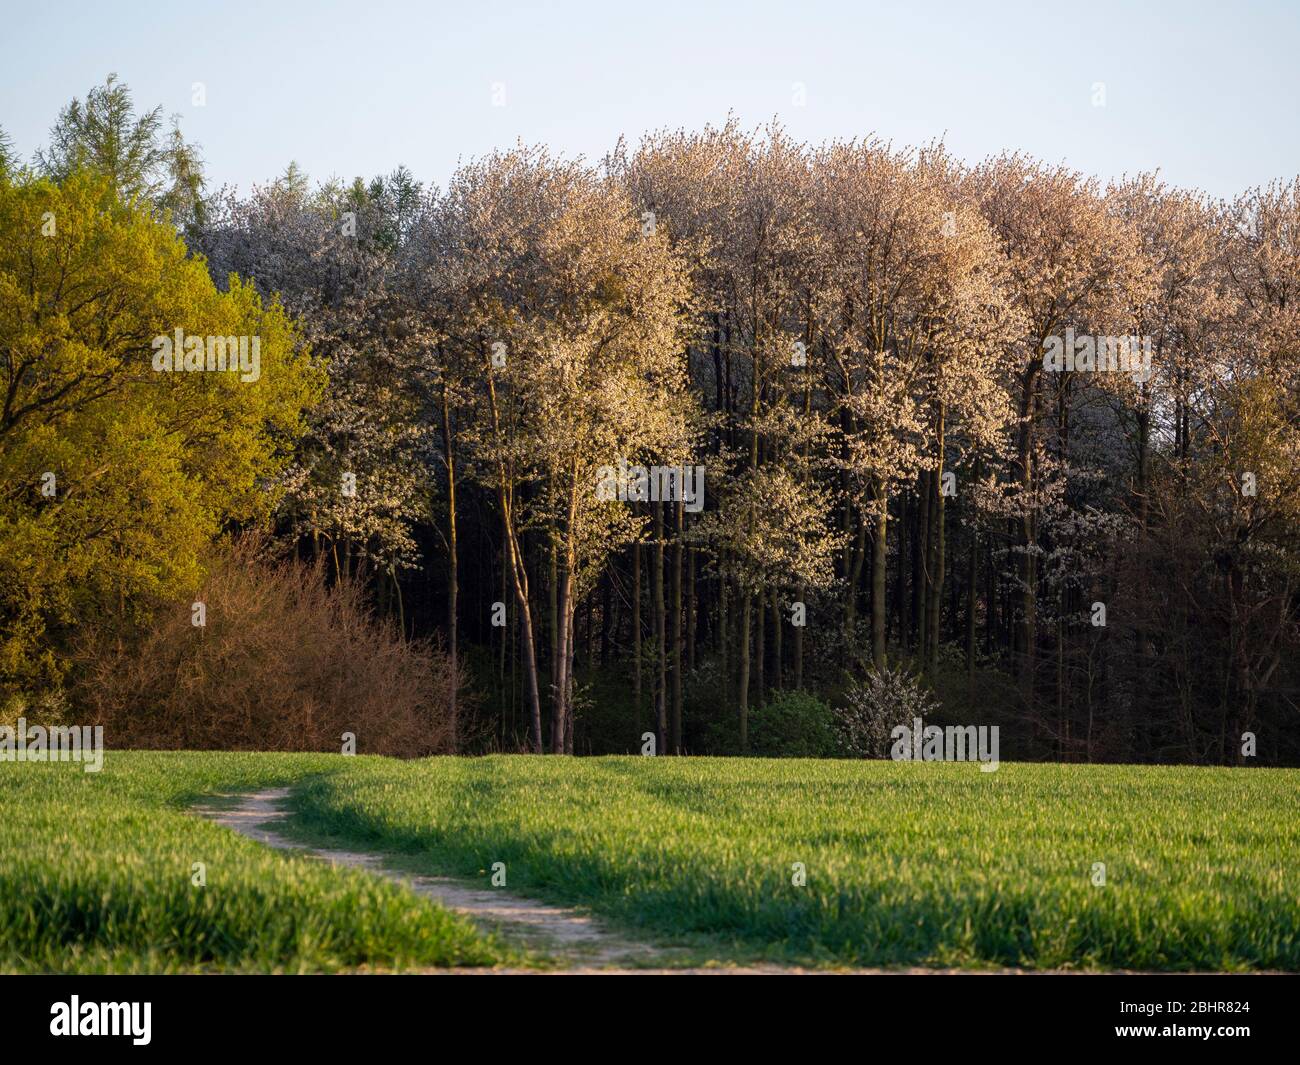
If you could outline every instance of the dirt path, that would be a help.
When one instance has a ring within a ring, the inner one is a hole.
[[[942,974],[964,970],[916,967],[886,969],[814,970],[775,964],[698,966],[698,955],[694,965],[684,950],[625,939],[579,909],[553,905],[446,877],[410,874],[386,867],[383,854],[309,847],[279,833],[271,826],[290,817],[285,807],[289,788],[275,788],[252,793],[215,797],[236,800],[234,806],[194,807],[194,812],[268,846],[383,876],[463,914],[488,931],[496,932],[511,945],[534,951],[559,963],[559,970],[441,969],[431,971],[451,975],[498,974],[512,971],[619,974],[665,973],[723,975]],[[984,970],[984,974],[1024,972],[1016,969]]]
[[[556,959],[568,972],[597,971],[647,972],[673,965],[675,951],[625,939],[576,909],[552,905],[508,893],[500,889],[483,889],[451,878],[409,874],[385,868],[383,856],[365,852],[313,848],[294,841],[274,830],[273,824],[290,816],[284,807],[290,789],[278,788],[237,796],[220,796],[239,800],[233,807],[195,807],[196,812],[267,846],[292,851],[340,866],[359,868],[404,884],[412,891],[462,913],[486,929],[496,932],[512,944]],[[741,968],[734,967],[692,971],[727,973],[791,972],[780,966]]]
[[[560,969],[436,969],[429,972],[448,975],[490,975],[510,972],[632,974],[667,973],[721,975],[855,975],[888,974],[933,975],[957,972],[972,975],[1024,974],[1027,970],[1011,968],[972,970],[922,967],[874,968],[822,970],[766,963],[743,966],[718,963],[702,967],[682,948],[664,947],[627,939],[576,908],[558,906],[445,877],[412,874],[386,867],[383,854],[308,847],[274,830],[273,824],[287,819],[288,788],[275,788],[247,794],[213,796],[236,802],[229,806],[194,806],[194,812],[265,845],[340,866],[358,868],[402,884],[414,892],[464,914],[485,930],[497,933],[511,945],[536,952],[558,963]],[[1056,975],[1088,975],[1077,971],[1041,970]]]

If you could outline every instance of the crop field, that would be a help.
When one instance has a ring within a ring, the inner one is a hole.
[[[273,851],[184,812],[196,800],[273,785],[290,786],[296,838],[384,853],[414,872],[452,875],[488,887],[495,869],[511,893],[590,909],[628,937],[689,945],[695,956],[723,962],[760,960],[825,967],[932,966],[1163,970],[1300,970],[1300,772],[1290,770],[1012,764],[984,774],[973,764],[777,759],[534,758],[525,756],[397,761],[375,757],[108,752],[102,773],[86,774],[76,765],[0,764],[0,968],[8,970],[311,970],[529,964],[463,918],[365,872],[334,869]],[[206,866],[206,887],[192,884],[194,862]]]
[[[369,874],[329,869],[306,859],[284,856],[183,811],[184,806],[201,796],[289,782],[338,764],[341,759],[307,755],[108,752],[102,773],[84,773],[77,763],[0,763],[0,972],[326,971],[366,966],[375,968],[495,964],[503,955],[465,920]]]

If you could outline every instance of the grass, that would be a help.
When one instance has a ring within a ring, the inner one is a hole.
[[[504,959],[502,950],[465,920],[392,884],[361,872],[332,870],[310,860],[274,852],[182,811],[185,805],[205,794],[287,784],[338,765],[342,759],[307,755],[108,752],[102,773],[86,773],[75,763],[0,763],[0,972],[331,971],[341,969],[494,964]],[[206,866],[206,886],[191,883],[196,861]]]
[[[1207,970],[1300,969],[1300,770],[1004,764],[987,775],[971,764],[772,760],[497,757],[411,761],[307,755],[108,752],[102,774],[84,774],[76,764],[0,764],[0,969],[11,971],[295,971],[498,963],[519,958],[457,916],[377,878],[275,853],[181,811],[201,795],[294,784],[295,832],[394,855],[402,867],[488,880],[494,862],[506,863],[508,891],[587,906],[633,934],[689,945],[693,959],[772,960],[829,965],[938,965]],[[192,862],[207,863],[207,887],[191,885]],[[1106,863],[1105,886],[1094,886],[1094,863]],[[806,884],[792,884],[794,862],[804,864]]]
[[[847,965],[934,965],[1209,970],[1300,969],[1300,772],[1290,770],[1007,764],[987,775],[971,764],[773,760],[493,757],[399,762],[359,758],[308,782],[298,798],[302,826],[368,846],[403,851],[425,869],[485,878],[494,862],[506,862],[509,889],[559,902],[581,903],[645,934],[711,937],[722,956]],[[796,861],[806,869],[806,885],[792,884]],[[1094,885],[1095,863],[1105,863],[1105,886]]]

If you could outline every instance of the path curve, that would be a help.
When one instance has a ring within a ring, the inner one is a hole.
[[[555,959],[570,972],[593,971],[647,972],[671,962],[671,951],[625,939],[581,911],[518,896],[499,889],[484,889],[447,877],[408,874],[385,868],[383,855],[347,850],[314,848],[292,840],[271,826],[290,817],[285,807],[289,788],[271,788],[248,794],[219,796],[239,800],[233,807],[195,806],[195,812],[262,844],[351,868],[358,868],[402,884],[412,891],[465,915],[481,927],[499,933],[509,942]],[[700,972],[736,973],[789,972],[783,966],[690,970]]]
[[[583,911],[522,897],[497,889],[486,889],[447,877],[416,875],[385,868],[383,854],[345,850],[316,848],[295,841],[269,827],[291,816],[285,807],[290,788],[270,788],[251,793],[217,795],[213,798],[238,800],[232,807],[194,806],[193,811],[264,845],[385,877],[470,918],[483,929],[498,933],[510,943],[534,951],[560,964],[559,970],[458,969],[444,968],[430,971],[456,975],[543,972],[619,974],[788,975],[946,974],[971,970],[918,967],[819,970],[787,965],[769,964],[698,966],[683,962],[675,950],[623,938]],[[976,971],[982,975],[1021,973],[1025,970],[1003,968]]]

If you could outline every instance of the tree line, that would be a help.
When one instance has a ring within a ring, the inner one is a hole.
[[[751,725],[792,691],[834,705],[864,679],[901,666],[935,693],[951,721],[1010,724],[1019,756],[1083,760],[1295,763],[1297,388],[1300,342],[1300,182],[1282,181],[1222,201],[1142,175],[1108,183],[1015,153],[968,165],[937,144],[902,149],[868,137],[804,146],[776,126],[656,132],[591,164],[525,145],[462,165],[444,188],[424,187],[405,169],[368,181],[311,183],[296,166],[250,193],[205,189],[197,150],[116,110],[123,145],[135,129],[145,149],[114,150],[85,119],[95,95],[60,119],[50,153],[29,169],[7,162],[5,184],[79,182],[88,167],[182,235],[191,262],[204,262],[217,295],[285,314],[284,367],[300,358],[297,431],[257,430],[286,451],[274,468],[238,471],[268,502],[258,516],[232,509],[213,538],[258,521],[298,554],[371,587],[376,610],[411,635],[439,634],[457,674],[448,708],[465,747],[583,752],[640,750],[647,732],[660,753],[752,751]],[[602,470],[702,470],[703,499],[607,498]],[[7,419],[27,382],[9,345]],[[127,366],[149,353],[134,337],[113,356]],[[157,310],[160,331],[188,323]]]

